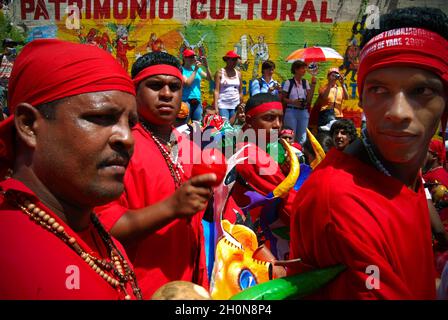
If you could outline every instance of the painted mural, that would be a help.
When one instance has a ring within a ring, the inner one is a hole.
[[[93,44],[113,54],[122,66],[129,71],[134,61],[146,52],[155,51],[165,51],[180,58],[182,50],[189,47],[200,56],[207,56],[212,73],[224,65],[221,57],[229,50],[235,50],[242,58],[239,66],[243,77],[243,91],[248,99],[250,82],[261,75],[261,64],[268,59],[277,63],[275,79],[283,81],[291,77],[289,64],[284,59],[294,50],[308,46],[325,46],[335,48],[345,59],[334,63],[319,63],[318,84],[323,85],[326,80],[326,70],[330,67],[339,67],[345,76],[349,89],[350,99],[344,104],[345,114],[359,126],[361,110],[358,106],[356,83],[361,32],[369,18],[368,1],[313,0],[309,1],[283,0],[62,0],[17,0],[12,2],[12,14],[15,21],[27,26],[28,41],[38,38],[54,37],[77,42]],[[406,1],[370,1],[383,11]],[[203,81],[204,100],[211,103],[214,84]],[[416,6],[421,1],[411,1]]]

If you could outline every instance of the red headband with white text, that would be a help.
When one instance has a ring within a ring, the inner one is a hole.
[[[448,88],[448,41],[438,34],[429,30],[418,28],[400,28],[386,31],[372,38],[364,47],[360,54],[360,62],[357,79],[358,85],[358,93],[361,97],[366,75],[374,70],[386,67],[399,66],[406,66],[420,68],[430,71],[438,75]]]

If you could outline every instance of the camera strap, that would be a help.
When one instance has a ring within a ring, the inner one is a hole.
[[[338,92],[338,86],[336,86],[335,89],[334,98],[333,105],[333,109],[335,109],[336,105],[337,98]]]
[[[305,81],[305,79],[301,79],[302,88],[303,88],[304,99],[308,98],[307,97],[306,79]],[[299,96],[299,87],[296,80],[294,79],[292,79],[295,87],[296,87],[297,97],[298,99],[302,99]]]

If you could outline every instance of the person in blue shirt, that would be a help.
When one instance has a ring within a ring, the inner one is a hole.
[[[275,68],[275,63],[269,60],[262,63],[262,77],[255,79],[251,82],[251,86],[250,95],[252,96],[259,93],[270,93],[278,96],[281,90],[281,86],[278,82],[273,79],[273,76]]]
[[[189,115],[188,120],[202,121],[202,116],[201,87],[201,82],[202,78],[206,78],[210,82],[212,77],[206,58],[204,57],[197,58],[194,51],[189,49],[183,50],[183,60],[182,73],[184,82],[182,100],[188,104],[189,110]],[[206,73],[200,69],[202,65],[206,68]]]

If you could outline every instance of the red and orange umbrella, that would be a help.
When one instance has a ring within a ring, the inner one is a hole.
[[[343,58],[337,51],[332,48],[328,47],[318,47],[314,46],[314,47],[301,48],[291,53],[286,59],[286,61],[291,63],[297,60],[301,60],[307,63],[326,61],[334,61],[343,60]]]

